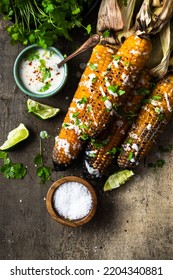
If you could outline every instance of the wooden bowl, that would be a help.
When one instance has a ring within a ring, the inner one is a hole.
[[[53,219],[57,221],[57,222],[67,226],[76,227],[85,224],[91,220],[94,215],[96,211],[97,205],[97,197],[95,192],[92,186],[85,180],[79,177],[73,176],[68,176],[58,180],[52,184],[47,193],[46,200],[46,206],[49,213]],[[53,199],[55,192],[59,186],[60,187],[63,184],[69,182],[77,182],[82,184],[87,188],[91,195],[92,199],[92,206],[88,214],[82,218],[80,219],[73,220],[69,220],[60,215],[55,209]]]

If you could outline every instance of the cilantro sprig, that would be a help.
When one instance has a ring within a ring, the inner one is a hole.
[[[0,14],[2,14],[4,20],[10,20],[10,25],[6,29],[10,36],[12,44],[21,43],[25,45],[30,44],[36,44],[41,47],[45,48],[52,45],[60,37],[64,37],[69,40],[72,40],[70,32],[74,27],[80,28],[82,27],[89,35],[91,31],[91,25],[84,26],[82,23],[83,12],[89,8],[93,1],[91,0],[87,1],[79,0],[64,1],[50,0],[10,0],[12,1],[1,0],[0,5]]]
[[[37,168],[36,173],[37,175],[40,179],[40,183],[45,184],[46,182],[51,180],[50,175],[51,177],[51,168],[45,166],[43,159],[43,153],[42,142],[43,140],[48,138],[49,137],[46,131],[41,131],[40,134],[40,150],[38,155],[34,158],[34,162]]]
[[[3,164],[4,165],[0,166],[0,173],[2,173],[3,174],[5,178],[10,179],[20,179],[24,178],[27,172],[27,168],[21,163],[13,163],[9,157],[7,152],[1,151],[0,152],[0,159],[3,159]]]

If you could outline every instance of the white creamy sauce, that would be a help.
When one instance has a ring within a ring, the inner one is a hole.
[[[100,174],[98,169],[95,169],[89,165],[87,161],[85,159],[85,166],[89,174],[93,175],[97,177],[101,176],[100,175]]]
[[[26,56],[26,58],[22,60],[20,67],[20,76],[22,80],[25,87],[29,90],[34,93],[39,93],[41,94],[48,93],[56,89],[61,83],[64,77],[64,67],[58,68],[57,64],[61,61],[61,58],[55,52],[47,50],[43,50],[41,48],[33,52],[33,60],[29,55],[29,60]]]

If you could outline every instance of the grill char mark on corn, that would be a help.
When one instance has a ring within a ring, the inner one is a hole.
[[[123,152],[119,155],[118,160],[118,165],[122,168],[134,168],[148,153],[156,141],[158,137],[163,131],[165,127],[169,121],[172,115],[173,99],[173,75],[169,74],[159,82],[158,82],[149,99],[149,102],[143,106],[135,122],[129,132],[127,137],[122,146]]]
[[[112,48],[99,44],[94,47],[89,61],[82,75],[77,89],[75,93],[66,115],[64,120],[59,134],[56,138],[55,143],[53,150],[53,156],[52,156],[55,168],[55,169],[64,170],[70,166],[72,162],[78,155],[82,149],[84,143],[79,136],[80,134],[81,136],[80,119],[85,111],[89,111],[88,99],[95,91],[98,87],[108,66],[112,60],[112,57],[114,53],[114,48]]]
[[[110,124],[106,134],[101,137],[97,139],[92,139],[88,144],[86,149],[85,156],[83,164],[83,173],[85,177],[94,179],[95,178],[99,178],[103,176],[107,170],[118,151],[121,144],[130,126],[141,106],[141,102],[149,92],[150,82],[150,78],[149,74],[144,70],[135,88],[130,93],[127,97],[126,102],[123,106],[119,113],[116,114],[115,117]]]
[[[88,104],[90,106],[91,110],[87,112],[82,116],[81,121],[87,128],[84,132],[90,137],[95,137],[101,133],[103,129],[107,126],[112,117],[115,108],[121,104],[127,96],[134,86],[146,63],[148,61],[151,50],[151,43],[148,39],[139,37],[137,35],[133,35],[128,38],[125,41],[116,53],[105,74],[103,81],[100,83],[95,92],[89,99]]]

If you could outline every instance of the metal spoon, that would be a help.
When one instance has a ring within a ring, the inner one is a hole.
[[[100,40],[100,36],[97,34],[92,35],[83,45],[78,48],[78,49],[63,60],[59,63],[57,65],[59,69],[62,65],[63,65],[68,61],[76,56],[92,47],[93,47],[98,44]]]

